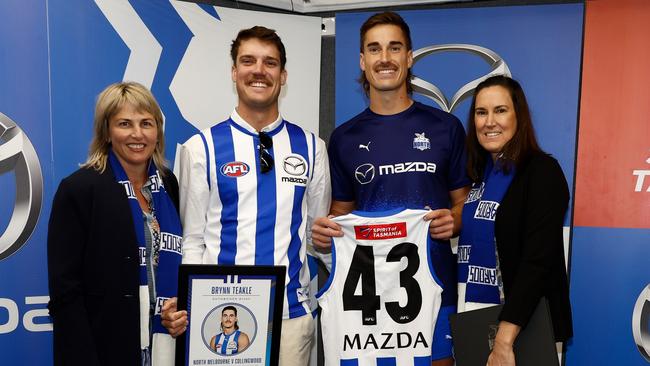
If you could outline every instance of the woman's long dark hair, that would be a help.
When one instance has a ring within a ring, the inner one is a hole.
[[[500,155],[499,160],[504,170],[509,171],[513,166],[518,167],[530,157],[532,153],[542,152],[537,142],[529,109],[523,89],[517,81],[504,75],[498,75],[487,78],[478,85],[475,90],[469,112],[466,146],[468,154],[467,168],[468,174],[473,182],[480,182],[483,178],[484,169],[486,164],[486,160],[491,158],[489,153],[480,145],[477,136],[475,121],[475,111],[476,97],[480,91],[488,87],[501,86],[508,91],[513,103],[517,123],[514,135],[504,146]]]

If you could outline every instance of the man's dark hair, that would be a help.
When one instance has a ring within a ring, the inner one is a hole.
[[[523,89],[517,81],[507,76],[498,75],[490,77],[479,83],[474,92],[469,111],[466,146],[468,154],[467,168],[468,174],[473,182],[481,182],[483,176],[486,160],[491,158],[489,153],[481,146],[478,140],[475,121],[476,96],[485,88],[496,86],[500,86],[506,89],[512,100],[516,119],[516,130],[513,136],[504,146],[500,154],[499,160],[503,165],[505,172],[509,171],[512,166],[519,167],[534,153],[543,152],[537,143],[529,107]]]
[[[227,306],[225,306],[222,310],[222,316],[226,310],[232,310],[235,314],[236,317],[238,313],[236,307],[229,305]],[[234,325],[234,328],[238,330],[239,329],[238,322],[237,320]],[[223,327],[221,323],[220,325],[223,332]]]
[[[405,45],[408,51],[412,51],[412,42],[410,33],[410,29],[408,25],[401,16],[394,12],[386,11],[387,12],[377,13],[368,18],[363,24],[360,29],[360,53],[364,53],[364,45],[366,33],[375,26],[384,25],[394,25],[400,28],[406,41]],[[362,86],[367,97],[369,94],[369,84],[364,71],[362,71],[358,81]],[[412,95],[413,89],[411,81],[412,77],[412,72],[409,67],[406,80],[407,93]]]
[[[240,46],[242,42],[251,39],[257,39],[263,42],[272,44],[279,50],[281,69],[284,70],[287,60],[285,47],[275,30],[267,28],[263,26],[255,26],[248,29],[244,29],[239,32],[236,38],[232,41],[230,54],[234,65],[235,63],[236,65],[238,52]]]

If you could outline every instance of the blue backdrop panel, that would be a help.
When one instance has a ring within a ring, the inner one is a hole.
[[[583,4],[562,4],[558,5],[544,5],[409,11],[399,12],[410,26],[414,50],[427,46],[447,44],[469,44],[488,48],[500,56],[508,66],[514,78],[520,81],[526,93],[532,111],[535,128],[542,147],[558,159],[570,185],[573,181],[574,169],[580,63],[581,59]],[[373,13],[348,13],[336,15],[336,125],[341,124],[361,111],[367,104],[360,87],[355,81],[360,76],[359,61],[359,27]],[[413,68],[414,75],[435,85],[450,99],[466,83],[488,73],[491,68],[482,58],[468,52],[456,51],[431,54],[417,62]],[[470,102],[468,98],[451,111],[465,124]],[[438,107],[432,100],[415,94],[416,100]],[[566,225],[570,222],[567,216]]]
[[[54,168],[54,180],[57,184],[63,178],[78,168],[78,164],[85,161],[92,133],[93,110],[97,94],[108,84],[121,81],[129,54],[129,50],[100,11],[94,1],[80,0],[49,0],[49,11],[51,54],[52,109]]]
[[[193,35],[169,2],[144,1],[130,1],[147,27],[162,47],[161,57],[151,89],[162,109],[165,117],[166,158],[173,163],[177,143],[183,143],[194,134],[199,131],[184,119],[170,91],[170,86],[173,78],[186,51],[188,45]],[[213,15],[218,15],[213,7],[204,5],[202,9]]]
[[[45,324],[50,323],[45,306],[47,299],[47,284],[45,242],[52,190],[50,118],[49,102],[48,57],[46,6],[44,0],[2,0],[0,6],[0,112],[8,116],[22,131],[34,147],[39,158],[44,184],[43,200],[40,218],[29,240],[10,256],[0,261],[0,365],[41,365],[51,363],[51,328]],[[16,187],[14,170],[0,174],[0,235],[4,233],[12,214],[17,192],[26,188],[23,184]],[[0,140],[0,151],[6,141]]]
[[[571,299],[574,323],[574,336],[569,345],[566,356],[566,365],[622,365],[631,366],[648,364],[637,350],[632,333],[632,317],[635,303],[642,290],[648,285],[648,259],[650,255],[650,230],[642,229],[624,229],[575,227],[573,233],[571,271]],[[642,327],[647,331],[650,324],[643,324]]]
[[[97,94],[109,84],[123,80],[131,51],[95,2],[84,0],[50,0],[50,7],[53,125],[54,154],[56,158],[54,169],[56,182],[74,171],[86,157],[92,133],[93,108]],[[131,0],[130,4],[139,18],[162,47],[162,53],[156,69],[151,89],[162,108],[165,116],[166,151],[167,159],[173,161],[176,143],[182,143],[197,130],[183,118],[169,90],[169,86],[192,35],[190,31],[169,2],[165,1],[157,2],[142,0]]]

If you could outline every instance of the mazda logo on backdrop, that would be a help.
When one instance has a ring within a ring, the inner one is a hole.
[[[650,362],[650,284],[643,289],[638,298],[634,307],[632,319],[632,330],[634,339],[638,349],[646,361]]]
[[[502,75],[511,76],[510,70],[504,60],[492,50],[480,46],[468,44],[444,44],[424,47],[413,51],[413,60],[414,64],[424,57],[435,53],[448,52],[453,51],[473,54],[482,58],[491,68],[487,74],[469,82],[462,86],[449,100],[437,86],[416,76],[412,78],[413,91],[429,98],[436,102],[443,111],[451,112],[461,102],[471,95],[478,84],[485,79],[494,75]]]
[[[0,259],[4,259],[14,253],[25,244],[34,230],[37,223],[41,208],[43,195],[43,179],[40,164],[35,149],[23,131],[8,117],[0,112],[0,176],[13,170],[15,177],[16,196],[12,215],[6,229],[0,235]]]

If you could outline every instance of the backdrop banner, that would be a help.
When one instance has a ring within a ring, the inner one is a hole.
[[[650,30],[650,3],[644,0],[604,1],[587,2],[585,22],[584,61],[583,66],[573,242],[571,268],[571,298],[573,309],[575,334],[567,353],[567,365],[648,365],[650,361],[650,228],[650,106],[650,44],[646,41]]]
[[[47,222],[53,193],[50,112],[50,100],[46,3],[42,0],[9,0],[0,2],[0,94],[0,355],[2,364],[10,365],[51,364],[51,325],[46,307],[48,301],[45,242],[47,231]]]

